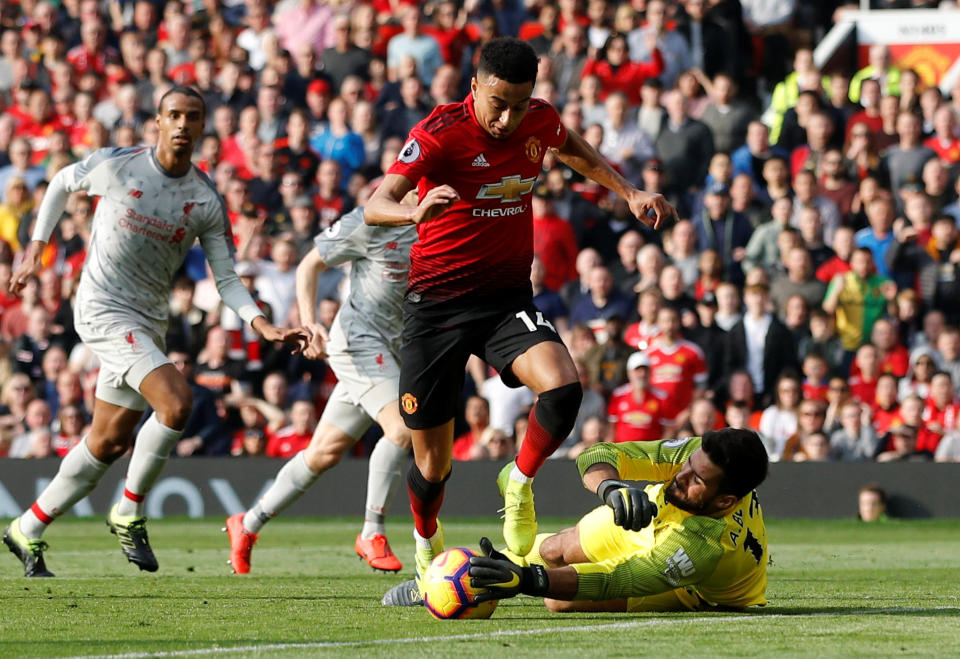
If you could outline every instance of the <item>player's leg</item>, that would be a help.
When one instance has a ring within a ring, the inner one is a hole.
[[[142,412],[110,403],[98,397],[95,401],[93,419],[90,431],[63,459],[56,475],[28,510],[10,524],[4,532],[3,539],[8,548],[23,561],[26,576],[53,576],[46,570],[43,554],[46,544],[40,538],[47,527],[53,520],[71,509],[74,504],[92,491],[112,463],[127,451],[136,425]],[[102,388],[98,386],[98,395],[102,394]]]
[[[422,321],[411,314],[405,314],[401,355],[400,392],[400,410],[403,422],[410,429],[414,458],[407,475],[407,487],[414,519],[417,569],[421,575],[435,555],[443,551],[443,541],[438,519],[446,481],[450,476],[455,416],[464,379],[464,371],[474,338],[471,327],[438,327]]]
[[[414,530],[416,573],[415,579],[398,584],[385,593],[381,604],[388,606],[419,606],[424,603],[418,579],[424,574],[432,561],[444,548],[442,528],[437,517],[443,500],[445,484],[451,473],[453,434],[453,418],[448,423],[428,429],[411,429],[412,446],[414,451],[414,458],[407,475],[407,488],[414,520]]]
[[[158,478],[174,447],[181,437],[192,410],[192,392],[187,381],[175,366],[168,362],[158,366],[148,373],[139,384],[139,390],[153,410],[138,432],[127,473],[123,495],[117,503],[117,513],[120,517],[140,518],[144,516],[144,498]]]
[[[543,463],[567,437],[575,422],[582,397],[582,389],[572,359],[553,328],[530,303],[529,307],[506,315],[486,344],[486,361],[499,370],[504,381],[510,386],[527,385],[537,394],[538,398],[529,415],[527,432],[515,462],[507,465],[498,476],[498,486],[504,499],[504,538],[509,549],[522,556],[530,551],[536,536],[537,528],[531,481]]]
[[[450,419],[446,424],[426,429],[411,429],[411,436],[414,453],[414,460],[407,474],[407,487],[414,519],[415,557],[418,575],[422,575],[434,557],[444,550],[442,530],[438,518],[444,495],[445,485],[451,474],[452,462],[453,428],[454,420]]]
[[[363,527],[355,542],[355,551],[374,568],[390,571],[399,571],[403,565],[394,554],[387,540],[384,521],[400,482],[402,470],[408,459],[412,442],[410,434],[400,415],[396,399],[384,405],[377,415],[377,421],[384,433],[375,446],[369,460],[364,522]]]
[[[150,546],[145,524],[144,500],[158,478],[176,443],[181,437],[192,409],[192,392],[186,379],[167,359],[159,347],[145,336],[137,339],[145,346],[149,344],[146,355],[136,362],[124,378],[126,384],[155,410],[142,425],[137,435],[126,475],[124,489],[119,501],[111,508],[106,520],[111,533],[115,534],[127,559],[143,570],[152,572],[158,569],[158,562]]]
[[[244,513],[238,513],[228,518],[225,529],[228,533],[231,547],[230,564],[236,574],[249,574],[251,551],[263,526],[301,497],[323,473],[340,462],[343,456],[373,422],[358,406],[349,401],[342,383],[337,383],[308,447],[291,458],[279,471],[272,485],[252,508]]]

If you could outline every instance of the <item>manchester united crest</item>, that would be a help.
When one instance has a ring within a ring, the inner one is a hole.
[[[528,138],[525,144],[524,150],[525,154],[530,161],[535,163],[539,163],[542,152],[542,148],[540,140],[534,136]]]
[[[409,393],[405,393],[401,398],[401,406],[405,413],[412,414],[416,412],[418,408],[418,402],[416,397]]]

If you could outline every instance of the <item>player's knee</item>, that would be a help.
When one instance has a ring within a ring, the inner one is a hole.
[[[580,382],[573,382],[539,394],[536,406],[536,419],[544,429],[553,437],[567,437],[573,428],[578,414],[583,395],[583,390]]]
[[[316,473],[322,473],[331,468],[340,462],[345,451],[345,446],[327,442],[320,442],[322,443],[312,444],[304,451],[304,458],[309,468]]]
[[[404,426],[400,427],[387,432],[385,428],[385,437],[393,444],[405,450],[409,450],[412,445],[412,439],[410,431]]]
[[[87,441],[88,448],[93,456],[97,459],[108,464],[112,463],[124,455],[131,445],[131,437],[108,431],[95,436],[92,434],[88,436]]]
[[[160,405],[156,409],[159,421],[166,426],[178,430],[185,428],[192,410],[193,401],[192,392],[187,388],[186,390],[170,396]]]
[[[540,556],[548,567],[556,567],[564,565],[564,558],[562,537],[559,533],[544,540],[540,547],[539,552]]]
[[[436,479],[432,479],[429,475],[423,473],[416,463],[411,464],[407,477],[407,484],[410,491],[417,499],[424,502],[433,501],[440,497],[444,490],[445,484],[452,472],[452,470]]]

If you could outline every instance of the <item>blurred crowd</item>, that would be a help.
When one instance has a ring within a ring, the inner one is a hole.
[[[913,70],[896,66],[884,45],[871,46],[865,67],[843,57],[821,72],[810,50],[850,7],[838,1],[756,0],[373,0],[366,2],[307,0],[8,0],[0,9],[0,456],[37,458],[65,454],[82,436],[91,417],[98,364],[74,333],[72,303],[88,245],[96,200],[76,192],[43,258],[47,268],[16,299],[5,292],[52,174],[101,147],[156,144],[155,102],[173,83],[196,86],[207,103],[207,130],[194,159],[223,195],[233,230],[241,279],[276,325],[296,326],[295,269],[316,235],[369,197],[413,126],[436,106],[464,99],[481,44],[498,35],[520,35],[542,58],[534,95],[554,103],[567,127],[580,132],[632,183],[667,196],[680,216],[656,233],[631,216],[625,204],[548,156],[532,198],[536,256],[530,275],[538,307],[560,333],[575,359],[586,392],[576,426],[556,457],[574,457],[591,443],[694,434],[725,425],[758,429],[773,460],[960,460],[957,393],[960,381],[959,85],[947,96]],[[170,296],[169,357],[191,382],[196,406],[175,454],[289,457],[305,447],[336,380],[327,366],[264,343],[221,303],[201,252],[193,249]],[[507,458],[522,440],[532,392],[508,387],[478,359],[468,365],[455,459]],[[320,277],[319,319],[328,326],[348,293],[343,271],[333,268]],[[956,8],[954,2],[872,0],[873,8]],[[375,436],[355,449],[363,456]]]

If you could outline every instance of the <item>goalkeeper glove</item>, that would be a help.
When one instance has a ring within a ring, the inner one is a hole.
[[[614,510],[614,523],[627,530],[638,531],[644,528],[650,524],[658,512],[657,506],[649,500],[647,494],[641,489],[615,479],[608,479],[601,482],[598,488],[598,495],[603,502]]]
[[[474,603],[478,604],[486,601],[504,599],[521,594],[544,597],[549,587],[549,580],[545,567],[538,565],[523,567],[515,564],[504,555],[494,549],[490,540],[484,536],[480,541],[480,547],[484,555],[471,557],[469,572],[472,587],[485,589],[475,596]]]

